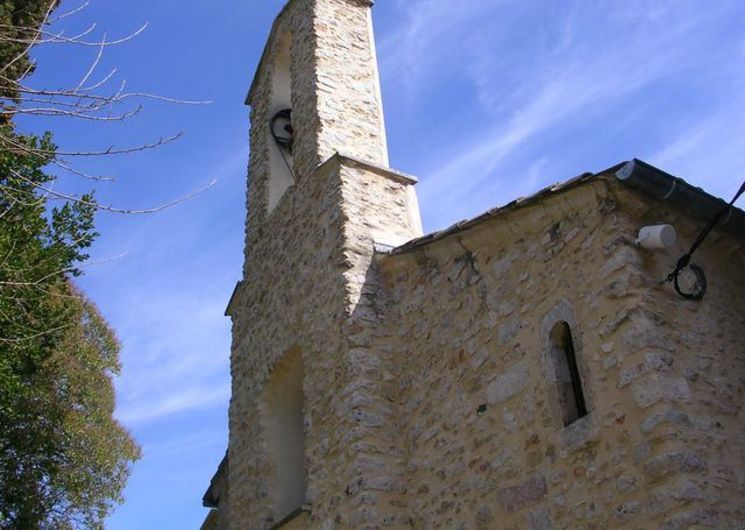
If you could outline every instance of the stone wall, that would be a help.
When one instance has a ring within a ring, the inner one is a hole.
[[[230,528],[267,528],[277,522],[272,506],[273,471],[267,449],[269,441],[261,420],[259,402],[268,377],[279,359],[288,351],[299,350],[303,355],[308,498],[314,528],[360,528],[375,515],[366,496],[367,479],[378,475],[373,484],[386,480],[396,464],[394,455],[379,456],[378,444],[397,439],[385,419],[392,411],[377,377],[379,368],[392,353],[370,348],[379,317],[373,299],[376,282],[371,266],[375,237],[386,234],[393,238],[408,239],[418,234],[408,211],[411,182],[405,176],[336,155],[306,179],[302,186],[292,187],[265,221],[268,237],[257,238],[252,247],[244,281],[231,306],[233,325],[232,377],[233,385],[230,415]]]
[[[301,351],[304,369],[307,493],[313,528],[360,528],[376,517],[364,478],[375,476],[373,484],[386,479],[396,465],[394,454],[381,459],[376,448],[380,442],[395,438],[392,432],[381,433],[385,417],[392,413],[385,400],[386,391],[373,376],[385,353],[369,349],[376,328],[375,273],[371,270],[374,242],[397,244],[422,234],[411,178],[374,165],[387,163],[381,101],[371,26],[370,1],[361,0],[294,0],[287,3],[274,26],[247,100],[251,107],[251,150],[247,199],[246,254],[243,279],[229,306],[234,328],[231,364],[233,385],[230,412],[230,467],[231,501],[227,507],[231,528],[269,528],[279,520],[273,506],[276,485],[268,445],[273,443],[261,417],[259,403],[270,374],[287,351]],[[272,169],[270,133],[272,110],[272,80],[278,48],[290,35],[290,53],[292,118],[296,139],[293,151],[295,181],[272,210],[268,209],[268,183]],[[366,161],[336,155],[338,151]]]
[[[381,260],[391,294],[386,321],[395,350],[399,383],[400,437],[407,453],[405,499],[413,528],[476,529],[688,528],[692,527],[741,528],[745,517],[744,447],[745,301],[741,279],[745,263],[742,245],[723,235],[708,241],[697,260],[705,267],[711,284],[704,302],[686,302],[660,283],[684,249],[682,245],[673,252],[651,253],[631,244],[641,225],[672,220],[688,244],[702,226],[625,190],[609,179],[585,184],[404,254]],[[590,415],[565,428],[547,372],[548,328],[561,319],[571,324]]]
[[[401,254],[381,255],[374,248],[397,245],[422,234],[412,179],[383,167],[387,160],[368,0],[292,0],[279,16],[249,95],[252,121],[244,277],[228,308],[233,321],[229,459],[230,500],[220,500],[219,516],[228,515],[231,530],[272,528],[279,520],[274,506],[277,487],[261,399],[278,361],[292,351],[302,355],[307,499],[309,511],[292,521],[292,527],[330,529],[420,528],[425,529],[499,529],[682,528],[692,527],[737,528],[743,518],[745,453],[743,447],[745,355],[742,336],[745,300],[739,280],[745,267],[742,245],[719,233],[702,249],[699,259],[709,273],[709,293],[703,302],[685,302],[659,283],[682,251],[652,254],[631,244],[641,225],[673,221],[687,242],[701,225],[626,190],[609,176],[578,185]],[[295,144],[293,151],[295,182],[269,211],[267,184],[271,170],[270,131],[273,63],[278,45],[288,33],[292,38],[290,63]],[[553,379],[549,333],[556,322],[570,323],[590,414],[565,428]]]
[[[301,183],[321,164],[338,152],[376,164],[385,166],[388,162],[382,105],[372,29],[370,0],[293,0],[287,3],[275,22],[246,101],[251,106],[250,165],[247,202],[248,212],[246,251],[264,229],[264,220],[268,214],[269,192],[270,150],[277,148],[270,141],[270,126],[272,115],[276,110],[272,105],[272,79],[279,51],[286,39],[290,39],[291,94],[295,140],[293,151],[293,166],[296,182]]]

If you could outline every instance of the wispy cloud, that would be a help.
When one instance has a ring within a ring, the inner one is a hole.
[[[669,97],[655,93],[656,88],[678,77],[681,103],[685,93],[696,94],[689,80],[712,76],[713,86],[738,72],[721,67],[739,56],[738,41],[734,39],[733,53],[717,45],[722,23],[744,8],[727,0],[703,10],[699,1],[638,0],[610,5],[580,0],[549,6],[542,2],[471,2],[460,7],[444,0],[409,1],[405,10],[408,25],[385,40],[383,71],[394,72],[384,82],[400,85],[411,103],[428,96],[432,85],[444,74],[471,85],[480,107],[476,109],[470,101],[442,100],[442,104],[462,106],[464,119],[474,122],[470,129],[449,122],[442,125],[461,132],[419,167],[421,204],[429,225],[437,227],[452,221],[454,212],[473,214],[474,205],[491,206],[532,191],[563,174],[526,175],[538,160],[550,158],[571,173],[580,172],[560,160],[573,159],[592,140],[593,130],[612,120],[619,121],[655,99]],[[716,143],[724,126],[733,133],[736,123],[725,123],[726,110],[720,118],[709,120],[706,130],[696,132],[699,155],[703,143]],[[546,141],[565,129],[581,140],[573,146],[561,141],[563,153],[547,149]],[[668,160],[673,152],[694,144],[688,137],[676,140],[659,159]],[[647,120],[666,120],[654,108]],[[576,129],[583,127],[588,140],[583,142]],[[670,143],[664,137],[649,138],[656,143]],[[493,198],[485,205],[478,199],[486,195]],[[433,101],[421,101],[422,108],[432,106]],[[660,105],[670,105],[670,100],[660,99]],[[589,152],[585,159],[598,160]],[[621,158],[599,163],[612,164]],[[705,112],[718,112],[709,106]]]
[[[688,180],[714,194],[729,200],[745,177],[745,151],[742,140],[745,136],[745,123],[741,120],[745,113],[745,82],[738,88],[739,95],[731,98],[716,112],[704,117],[694,116],[661,150],[647,154],[649,161],[676,174],[686,175]]]
[[[181,436],[175,436],[172,438],[164,438],[145,445],[143,449],[146,456],[172,458],[181,459],[185,453],[204,453],[205,448],[218,446],[218,450],[224,451],[226,448],[219,444],[224,444],[224,433],[211,430],[201,430]],[[218,457],[222,454],[218,452]]]
[[[470,194],[499,167],[505,158],[537,134],[556,126],[568,119],[585,119],[598,112],[592,106],[597,104],[623,100],[626,95],[655,80],[676,67],[675,59],[683,50],[676,50],[665,57],[657,56],[641,64],[631,64],[620,73],[616,67],[619,57],[580,61],[567,65],[564,71],[542,84],[539,91],[528,101],[514,111],[507,121],[479,134],[478,141],[467,146],[449,161],[427,176],[421,190],[423,201],[442,199],[452,191],[452,179],[460,175],[471,175],[467,187],[459,187],[463,194]]]
[[[106,238],[96,251],[105,254],[126,249],[130,254],[121,260],[91,269],[83,280],[86,286],[99,291],[99,302],[123,344],[121,356],[123,371],[117,379],[117,417],[129,426],[165,420],[170,416],[213,407],[227,407],[229,393],[230,321],[223,314],[240,269],[242,241],[243,194],[246,152],[243,148],[230,150],[207,170],[221,179],[215,189],[190,202],[187,207],[167,211],[156,217],[128,220],[106,231]],[[216,239],[215,234],[230,217],[235,217],[237,230]],[[231,213],[216,216],[215,211]]]
[[[191,269],[174,270],[171,276],[143,274],[140,283],[112,294],[120,304],[112,315],[124,345],[122,356],[124,369],[117,383],[119,402],[118,415],[126,423],[150,421],[172,414],[201,409],[219,404],[226,405],[229,394],[228,369],[230,346],[230,322],[223,314],[237,270],[222,270],[209,260],[202,263],[194,262]],[[158,263],[161,259],[154,257],[153,262]],[[165,261],[164,266],[169,267],[171,262]]]
[[[230,395],[230,384],[223,384],[216,388],[187,388],[183,391],[174,393],[170,392],[165,396],[152,403],[140,403],[134,406],[125,408],[117,413],[118,419],[126,424],[135,424],[160,418],[166,416],[187,411],[202,410],[219,405],[226,405]]]
[[[415,97],[422,87],[421,80],[448,74],[442,69],[443,63],[457,61],[460,54],[459,48],[452,46],[453,42],[462,42],[463,31],[474,25],[474,21],[498,10],[502,6],[516,0],[491,0],[487,2],[475,2],[471,0],[399,0],[397,4],[401,22],[396,31],[384,36],[379,42],[381,69],[386,76],[386,82],[394,82],[404,89],[408,96]]]
[[[122,335],[126,337],[125,342],[124,360],[126,369],[119,383],[125,399],[138,399],[141,394],[162,391],[164,386],[173,383],[178,385],[189,384],[191,375],[197,380],[216,371],[222,371],[228,361],[228,342],[229,322],[223,315],[226,302],[226,288],[219,283],[227,285],[228,281],[210,284],[216,287],[214,293],[165,289],[155,297],[150,293],[137,290],[123,299],[133,307],[139,307],[138,311],[123,316],[119,321]],[[215,342],[215,336],[223,336],[222,340]]]

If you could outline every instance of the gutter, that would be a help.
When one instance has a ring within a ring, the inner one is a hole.
[[[671,175],[640,160],[635,159],[628,162],[615,172],[616,178],[624,185],[655,199],[668,203],[694,217],[704,222],[708,222],[729,204],[723,200],[715,197],[675,176]],[[745,212],[733,206],[717,226],[735,236],[745,239]]]

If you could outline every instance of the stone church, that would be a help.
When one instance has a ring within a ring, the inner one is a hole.
[[[415,191],[416,179],[389,167],[369,0],[290,0],[276,19],[247,99],[251,123],[244,274],[227,308],[233,327],[229,449],[202,501],[210,510],[202,528],[223,530],[318,529],[632,529],[745,529],[745,213],[733,207],[699,248],[677,291],[664,279],[724,202],[638,159],[556,185],[438,232],[423,236]]]

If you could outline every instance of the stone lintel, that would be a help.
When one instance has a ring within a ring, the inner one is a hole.
[[[318,166],[315,171],[323,171],[328,168],[334,166],[352,166],[370,171],[378,175],[403,184],[412,185],[416,185],[419,180],[415,177],[399,171],[353,157],[337,152],[336,154]]]
[[[288,0],[275,18],[266,43],[260,59],[255,71],[254,76],[245,99],[244,104],[250,106],[257,83],[261,73],[264,69],[269,58],[270,52],[274,44],[274,42],[286,15],[299,0]],[[374,0],[347,0],[353,3],[357,3],[365,7],[371,8],[374,4]]]

